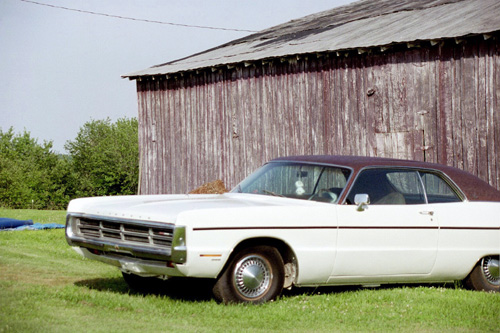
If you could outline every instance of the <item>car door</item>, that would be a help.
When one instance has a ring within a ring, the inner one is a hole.
[[[430,206],[426,202],[425,195],[418,172],[414,170],[383,168],[371,168],[361,172],[355,181],[344,205],[338,206],[338,225],[337,254],[331,280],[346,277],[371,277],[375,282],[379,276],[381,281],[388,276],[403,276],[429,274],[433,268],[437,254],[439,228]],[[360,209],[354,203],[355,194],[369,194],[371,203]]]

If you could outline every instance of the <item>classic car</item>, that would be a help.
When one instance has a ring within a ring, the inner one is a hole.
[[[68,207],[66,229],[67,242],[85,257],[118,267],[132,289],[152,278],[192,277],[213,279],[213,294],[216,300],[223,302],[259,303],[274,300],[286,287],[347,285],[376,286],[384,284],[435,283],[463,280],[465,286],[472,289],[499,292],[500,218],[500,192],[475,176],[452,167],[422,162],[382,158],[343,156],[293,156],[271,160],[235,187],[230,193],[221,194],[143,195],[72,199]]]

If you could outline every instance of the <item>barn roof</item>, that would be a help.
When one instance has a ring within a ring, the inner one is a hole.
[[[191,56],[132,73],[122,76],[132,79],[140,77],[176,73],[220,66],[303,54],[371,48],[411,42],[463,37],[480,34],[489,34],[500,30],[500,0],[361,0],[348,5],[321,12],[275,26]]]

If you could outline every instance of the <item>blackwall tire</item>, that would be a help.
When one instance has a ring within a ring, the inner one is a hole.
[[[284,278],[284,266],[282,258],[280,254],[275,248],[268,246],[258,246],[243,250],[236,255],[219,278],[213,289],[214,296],[219,302],[228,303],[248,303],[257,304],[274,300],[281,292],[283,288]]]
[[[466,278],[464,281],[464,285],[469,289],[483,291],[496,292],[500,292],[499,260],[499,256],[489,256],[480,260],[476,265],[472,271]]]

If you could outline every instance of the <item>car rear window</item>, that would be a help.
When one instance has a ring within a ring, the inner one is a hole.
[[[449,184],[439,175],[434,173],[421,171],[420,174],[426,191],[428,203],[437,203],[454,202],[458,202],[462,201],[461,199]]]

